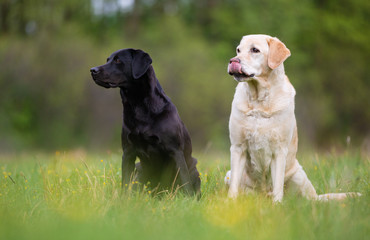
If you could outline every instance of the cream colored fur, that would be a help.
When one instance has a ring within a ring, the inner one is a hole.
[[[290,56],[290,52],[280,40],[266,35],[249,35],[243,37],[237,49],[237,58],[240,63],[243,75],[233,75],[238,82],[232,105],[229,126],[231,145],[230,149],[231,155],[231,169],[224,179],[229,188],[229,197],[233,198],[237,197],[241,189],[247,192],[257,190],[265,191],[272,196],[274,201],[282,201],[284,192],[284,185],[295,188],[302,195],[307,198],[316,200],[343,199],[348,195],[359,195],[355,193],[332,193],[319,196],[296,158],[298,139],[296,121],[294,111],[295,106],[294,99],[296,93],[294,88],[285,74],[283,62]]]

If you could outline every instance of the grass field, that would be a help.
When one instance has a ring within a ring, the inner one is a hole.
[[[223,178],[228,166],[228,155],[207,156],[203,154],[193,154],[198,158],[202,181],[202,198],[198,200],[183,196],[179,193],[163,193],[155,196],[148,187],[140,185],[139,190],[133,191],[131,185],[121,187],[120,153],[87,154],[81,150],[71,152],[56,152],[52,154],[33,153],[14,155],[0,155],[0,239],[8,240],[37,239],[203,239],[362,239],[370,239],[370,214],[369,157],[354,152],[339,154],[320,154],[310,153],[300,156],[300,161],[318,193],[356,191],[361,192],[364,196],[354,199],[348,199],[342,202],[314,202],[298,197],[291,193],[286,194],[283,203],[273,204],[271,199],[262,194],[242,196],[235,200],[228,200]]]

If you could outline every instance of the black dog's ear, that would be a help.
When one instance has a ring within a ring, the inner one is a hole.
[[[147,71],[152,61],[151,57],[148,54],[141,50],[133,50],[133,54],[132,69],[132,74],[134,79],[137,79],[144,75]]]

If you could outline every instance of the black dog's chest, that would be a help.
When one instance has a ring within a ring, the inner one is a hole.
[[[166,146],[161,143],[159,139],[156,135],[150,134],[140,133],[138,134],[129,134],[130,143],[134,150],[141,163],[143,168],[147,170],[151,169],[150,171],[155,169],[159,172],[161,172],[163,167],[169,163],[170,155],[166,150]]]
[[[138,132],[134,133],[130,133],[128,136],[129,141],[137,148],[139,147],[145,149],[146,149],[149,147],[158,147],[159,141],[159,137],[153,134],[147,133]]]
[[[141,160],[148,159],[163,158],[163,155],[165,151],[163,144],[162,145],[159,139],[161,139],[159,137],[153,134],[147,133],[129,133],[128,138],[130,143],[133,147],[138,156]]]

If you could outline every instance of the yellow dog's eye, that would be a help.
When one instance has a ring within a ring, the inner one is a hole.
[[[258,53],[261,51],[259,50],[258,49],[253,47],[253,49],[252,47],[250,51],[254,53]]]

